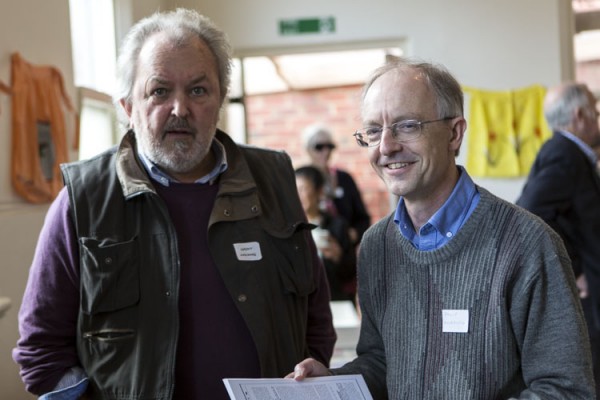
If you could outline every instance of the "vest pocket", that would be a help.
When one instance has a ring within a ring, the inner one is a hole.
[[[275,248],[279,250],[275,252],[275,256],[277,268],[285,293],[289,294],[292,293],[301,296],[308,296],[315,288],[313,277],[312,259],[309,246],[307,240],[307,224],[300,223],[295,225],[298,229],[284,238],[280,231],[278,237],[273,237],[272,240]]]
[[[140,293],[139,284],[139,257],[137,253],[137,238],[122,242],[118,242],[111,239],[84,238],[80,238],[81,260],[81,303],[82,311],[87,314],[93,314],[118,310],[136,304],[139,300]]]

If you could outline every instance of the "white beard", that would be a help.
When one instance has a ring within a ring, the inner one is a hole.
[[[160,138],[153,136],[140,134],[142,135],[136,135],[138,143],[138,149],[142,153],[150,160],[166,172],[177,174],[183,174],[192,170],[198,166],[210,151],[210,142],[204,144],[197,142],[195,137],[187,139],[167,142]]]

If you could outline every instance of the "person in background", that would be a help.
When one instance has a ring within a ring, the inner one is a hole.
[[[356,276],[356,254],[353,250],[349,235],[348,224],[344,218],[330,214],[320,208],[325,180],[320,170],[313,166],[303,166],[295,170],[297,190],[304,210],[307,216],[308,222],[316,226],[312,231],[315,242],[326,270],[332,300],[339,301],[349,300],[354,302],[354,294],[343,291],[349,282],[353,282]]]
[[[559,236],[539,218],[475,185],[465,169],[454,161],[466,131],[461,85],[443,66],[399,58],[377,69],[366,83],[362,97],[362,127],[355,134],[358,144],[365,149],[372,167],[393,194],[400,197],[397,209],[366,232],[361,243],[358,266],[359,296],[362,318],[356,359],[337,369],[330,370],[314,359],[303,360],[288,376],[300,380],[306,377],[334,374],[362,374],[375,399],[595,399],[589,343],[569,257]]]
[[[192,10],[179,9],[155,14],[138,22],[127,34],[119,56],[119,89],[114,98],[129,129],[118,146],[91,159],[62,166],[65,187],[50,207],[39,239],[19,315],[20,338],[13,353],[28,391],[35,394],[70,400],[82,394],[89,399],[229,399],[222,378],[281,377],[307,355],[329,363],[335,341],[327,283],[295,186],[294,171],[288,154],[236,144],[227,134],[216,128],[229,85],[231,64],[230,47],[225,34],[208,19]]]
[[[325,179],[323,202],[322,208],[331,214],[340,216],[348,220],[350,237],[353,251],[357,252],[362,236],[371,223],[370,216],[362,200],[361,194],[353,178],[348,172],[330,165],[330,159],[335,146],[330,130],[319,124],[314,124],[305,128],[302,135],[305,148],[311,160],[311,164],[321,170]],[[345,284],[345,292],[354,298],[356,291],[356,277],[352,280]]]
[[[600,178],[597,172],[598,157],[594,150],[600,143],[600,129],[598,119],[597,100],[586,85],[573,82],[566,82],[548,90],[544,103],[545,116],[554,134],[541,148],[536,157],[525,185],[516,204],[539,216],[561,235],[570,256],[574,272],[576,276],[590,337],[595,379],[600,383]],[[597,388],[597,396],[600,397],[600,384]]]
[[[345,218],[350,226],[351,240],[355,243],[360,242],[363,234],[370,225],[370,216],[364,204],[359,190],[353,178],[348,172],[330,165],[330,159],[335,146],[331,132],[321,125],[312,125],[305,128],[302,135],[305,147],[312,164],[321,170],[325,178],[324,192],[326,201],[331,202],[325,206],[332,212],[336,213]]]

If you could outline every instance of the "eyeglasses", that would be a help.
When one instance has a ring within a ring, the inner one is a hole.
[[[317,151],[321,151],[325,149],[331,150],[335,149],[336,146],[334,144],[330,143],[319,143],[314,145],[314,149]]]
[[[383,133],[386,128],[391,130],[393,140],[400,143],[404,143],[413,141],[419,138],[422,133],[422,126],[426,124],[450,120],[456,117],[446,117],[440,119],[427,121],[409,120],[403,120],[395,123],[387,127],[377,126],[363,128],[358,130],[353,134],[359,146],[364,147],[373,147],[380,144]]]

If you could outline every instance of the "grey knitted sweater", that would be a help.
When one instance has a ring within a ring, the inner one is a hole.
[[[470,218],[449,243],[435,251],[418,251],[401,235],[391,216],[380,221],[368,230],[362,241],[359,262],[359,296],[362,313],[362,320],[357,359],[333,372],[337,374],[359,373],[363,375],[375,399],[510,399],[595,399],[587,334],[568,256],[558,236],[538,218],[478,187],[482,198]],[[461,310],[460,322],[468,324],[467,333],[445,332],[453,321],[449,319],[444,330],[442,310]]]

